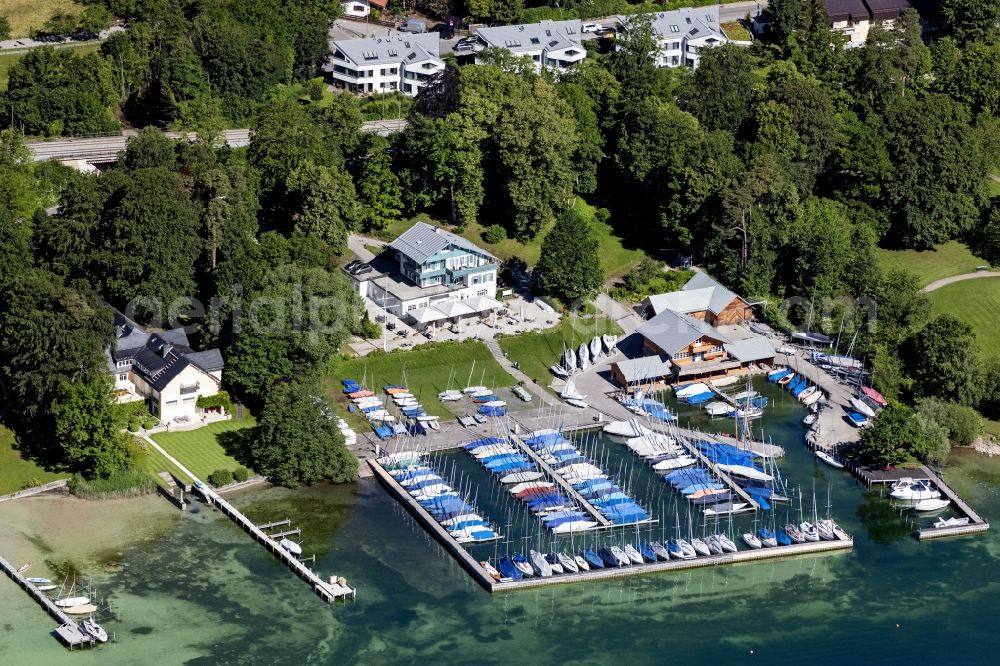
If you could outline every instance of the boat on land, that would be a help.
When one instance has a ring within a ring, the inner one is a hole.
[[[940,510],[950,505],[950,500],[943,498],[935,498],[931,499],[927,499],[917,502],[915,506],[913,507],[915,511],[922,512],[931,512]]]
[[[617,335],[604,334],[601,338],[606,353],[610,354],[615,348],[619,339]]]
[[[851,397],[850,403],[854,410],[870,418],[875,417],[875,411],[864,399],[857,397]]]
[[[882,395],[882,394],[870,387],[862,387],[861,392],[865,397],[880,407],[884,407],[888,404],[886,400]]]
[[[464,394],[473,394],[485,392],[489,392],[488,391],[487,387],[483,386],[469,386],[462,390]]]
[[[98,641],[104,643],[108,642],[108,634],[93,618],[89,618],[80,623],[80,625],[84,632],[91,636]]]
[[[577,351],[578,359],[578,366],[581,371],[585,371],[590,365],[589,349],[587,343],[581,343]]]
[[[869,423],[868,417],[860,413],[852,411],[848,411],[847,416],[851,425],[855,427],[860,428],[867,426]]]
[[[302,552],[301,546],[297,543],[288,539],[283,538],[279,542],[279,546],[296,557],[301,556]]]
[[[600,337],[595,336],[591,341],[589,349],[591,358],[595,360],[601,355],[602,351],[602,343]]]
[[[570,405],[579,408],[584,409],[589,407],[589,404],[584,400],[577,398],[564,398],[565,402]]]
[[[556,376],[562,378],[569,378],[569,372],[560,365],[553,365],[548,369]]]
[[[577,365],[575,352],[571,349],[566,349],[563,354],[562,360],[562,364],[568,374],[575,370]]]
[[[90,602],[90,598],[83,596],[77,596],[73,597],[67,597],[55,600],[55,605],[62,608],[71,608],[91,603]]]
[[[844,465],[838,461],[830,454],[824,451],[817,449],[815,452],[815,456],[827,464],[831,466],[839,469],[843,469]]]

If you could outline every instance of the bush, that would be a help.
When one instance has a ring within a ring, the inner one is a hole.
[[[134,433],[139,431],[140,427],[140,422],[138,418],[133,417],[129,419],[127,427],[129,431]]]
[[[317,102],[323,99],[325,88],[325,84],[321,78],[310,80],[307,85],[308,95],[311,100]]]
[[[208,482],[214,487],[221,487],[233,482],[234,474],[227,469],[217,469],[208,476]]]
[[[158,424],[158,420],[155,418],[150,416],[150,417],[142,421],[142,427],[147,430],[153,428]]]
[[[493,244],[499,243],[508,238],[506,228],[498,224],[494,224],[485,228],[481,235],[483,239],[486,243]]]
[[[234,480],[238,482],[242,482],[246,481],[249,477],[249,470],[244,467],[238,467],[232,472],[232,476]]]

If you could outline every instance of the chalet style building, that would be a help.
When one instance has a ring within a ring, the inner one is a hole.
[[[689,316],[713,326],[738,324],[753,318],[752,306],[745,300],[720,284],[705,273],[699,271],[678,291],[649,296],[641,306],[647,320],[668,310]]]
[[[185,417],[192,419],[201,417],[203,412],[196,405],[198,397],[215,395],[220,391],[224,361],[218,349],[196,352],[190,346],[185,331],[181,328],[157,332],[147,330],[116,310],[114,317],[115,329],[115,346],[106,350],[109,372],[115,376],[114,396],[119,404],[143,400],[147,401],[150,413],[164,424]]]

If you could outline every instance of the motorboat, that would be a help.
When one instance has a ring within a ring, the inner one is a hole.
[[[675,398],[682,399],[689,397],[711,391],[705,383],[699,382],[688,384],[674,388]]]
[[[934,524],[934,528],[954,527],[967,525],[971,522],[969,517],[963,517],[961,518],[955,517],[947,519],[940,517]]]
[[[297,543],[286,538],[284,538],[279,541],[279,546],[296,557],[301,556],[302,552],[301,546]]]
[[[819,388],[813,385],[807,388],[800,393],[797,398],[800,402],[804,402],[804,400],[816,393]]]
[[[831,466],[839,469],[843,469],[844,465],[835,459],[833,455],[819,449],[815,450],[815,456],[827,464]]]
[[[758,537],[752,533],[748,532],[742,534],[742,538],[749,547],[753,549],[758,549],[762,548],[762,543]]]
[[[108,634],[93,618],[89,618],[80,623],[80,626],[86,634],[91,636],[98,641],[104,643],[108,642]]]
[[[935,498],[922,500],[916,503],[913,508],[915,511],[922,512],[931,512],[940,510],[950,505],[950,500],[942,498]]]
[[[802,404],[809,406],[815,405],[824,398],[824,394],[821,390],[817,390],[804,399],[802,400]]]
[[[891,498],[902,500],[921,500],[936,499],[941,497],[941,493],[932,486],[929,482],[923,480],[915,481],[911,479],[909,483],[902,483],[902,480],[893,485],[893,489],[890,493]]]
[[[74,597],[67,597],[55,600],[55,605],[62,608],[71,608],[77,606],[88,604],[90,603],[90,599],[88,597],[80,596]]]
[[[851,406],[859,413],[871,418],[875,417],[875,410],[861,398],[857,397],[851,397],[850,402]]]

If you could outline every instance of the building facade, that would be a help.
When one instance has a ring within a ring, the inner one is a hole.
[[[846,39],[844,48],[856,48],[865,44],[872,25],[878,23],[888,30],[893,28],[894,20],[911,7],[909,0],[825,0],[826,9],[831,29],[841,33]]]
[[[221,387],[224,362],[218,349],[196,352],[190,347],[185,331],[181,328],[158,332],[148,331],[116,310],[115,315],[115,346],[107,350],[108,367],[115,379],[115,397],[117,402],[124,403],[145,400],[152,415],[165,423],[186,417],[190,419],[199,418],[203,412],[196,405],[198,397],[217,395]]]
[[[581,43],[581,32],[582,22],[578,20],[557,21],[545,20],[535,24],[527,24],[481,28],[477,32],[477,51],[489,48],[498,48],[506,50],[515,56],[531,58],[538,72],[543,67],[556,72],[562,72],[586,59],[586,50]]]
[[[385,93],[397,91],[414,97],[432,76],[443,70],[445,66],[439,55],[439,34],[433,33],[411,34],[403,36],[333,41],[333,52],[327,68],[335,85],[355,93]]]
[[[687,8],[647,15],[652,19],[652,29],[661,49],[654,55],[657,67],[680,67],[697,68],[702,49],[723,45],[729,42],[720,25],[719,18],[719,10],[716,5],[697,8]],[[630,16],[618,16],[617,20],[622,30],[627,31],[634,17]]]
[[[752,307],[747,301],[713,279],[706,273],[698,271],[690,278],[679,291],[649,296],[641,305],[646,318],[653,318],[668,309],[705,322],[713,326],[738,324],[753,318]]]

